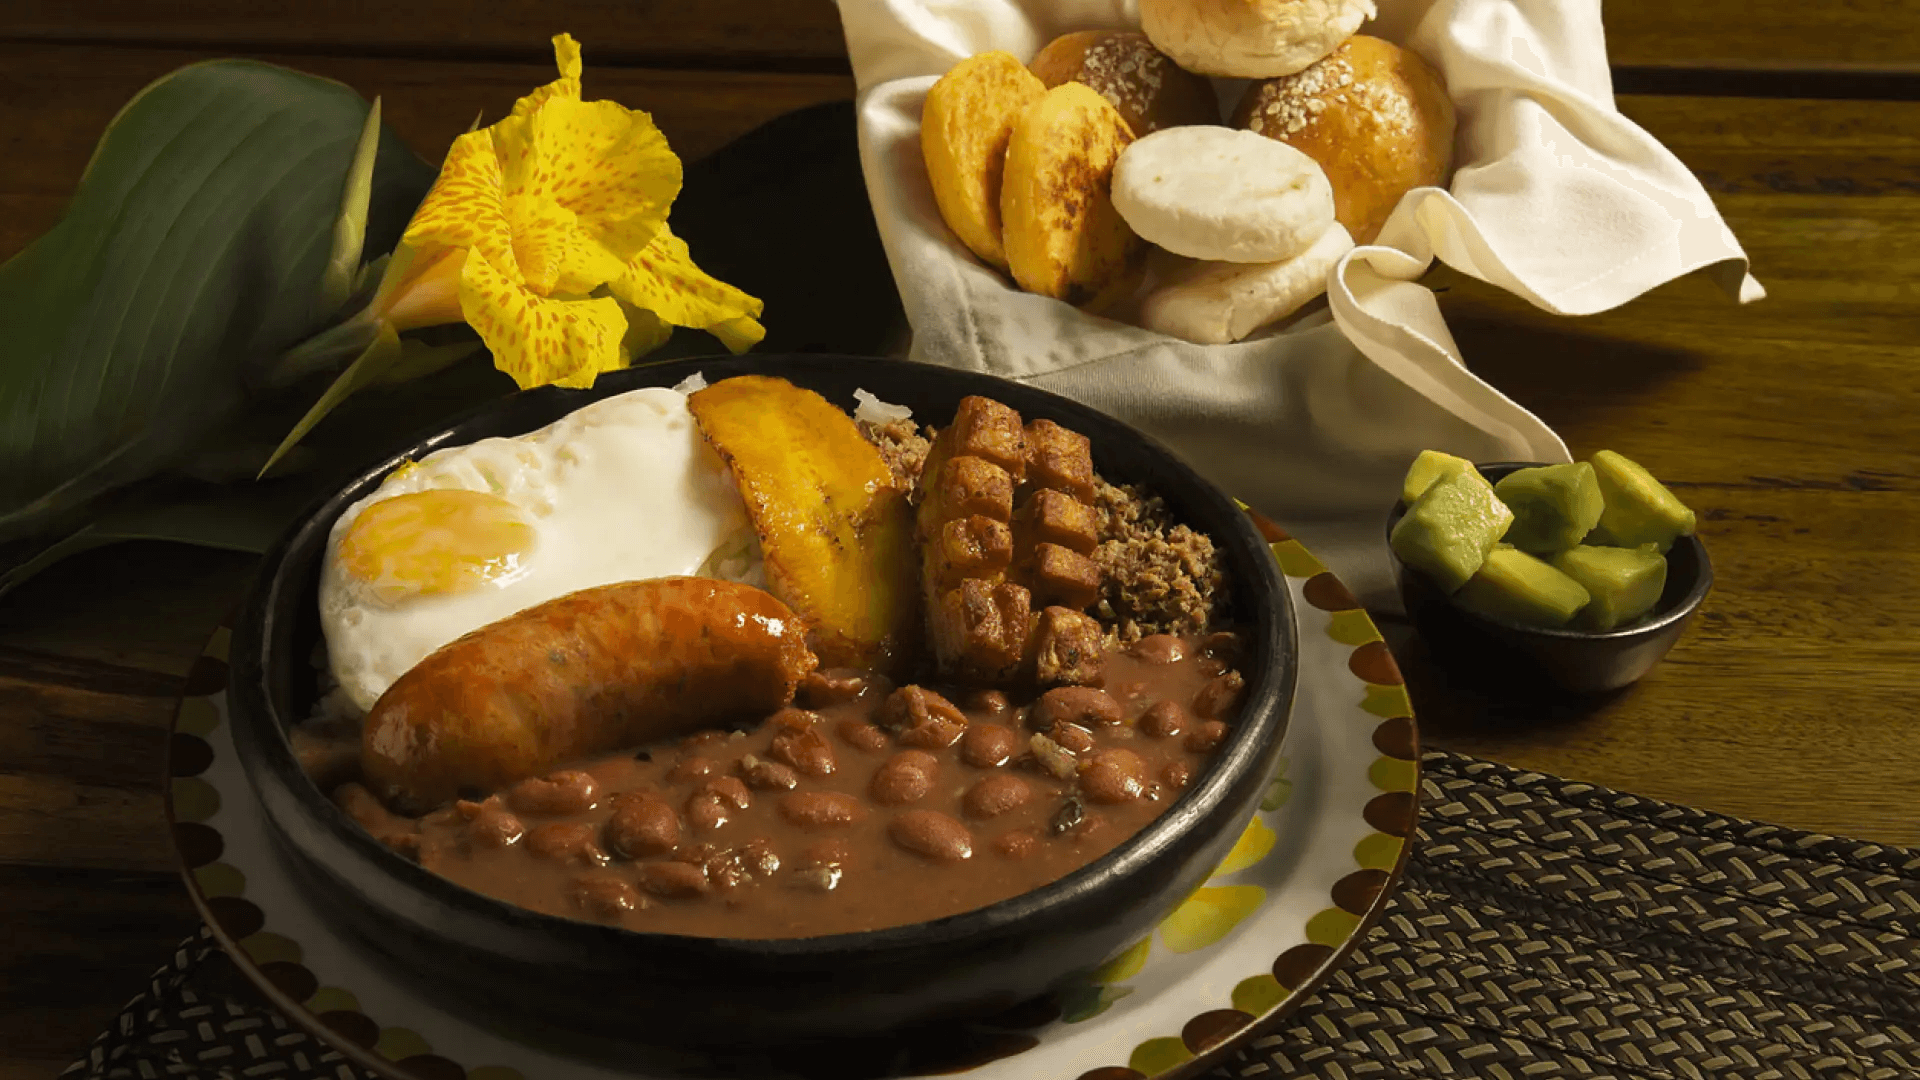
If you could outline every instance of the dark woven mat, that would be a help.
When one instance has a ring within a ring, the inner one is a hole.
[[[1210,1075],[1266,1078],[1431,1077],[1788,1080],[1894,1080],[1920,1077],[1920,853],[1737,820],[1469,758],[1427,754],[1419,846],[1402,887],[1358,950],[1296,1013]],[[279,1015],[254,993],[204,931],[188,941],[63,1079],[92,1080],[175,1076],[357,1079],[366,1075]]]

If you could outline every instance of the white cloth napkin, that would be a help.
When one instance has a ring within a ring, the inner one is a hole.
[[[1395,608],[1383,524],[1408,462],[1431,447],[1477,460],[1569,460],[1566,446],[1545,424],[1467,370],[1430,291],[1416,282],[1435,259],[1556,313],[1576,315],[1608,310],[1671,278],[1702,268],[1743,303],[1763,296],[1741,249],[1695,178],[1669,151],[1616,111],[1597,0],[1379,0],[1380,16],[1360,30],[1412,48],[1440,69],[1457,107],[1456,170],[1449,189],[1421,188],[1405,196],[1373,245],[1356,248],[1330,273],[1327,305],[1273,333],[1228,346],[1200,346],[1083,313],[1065,304],[1022,292],[974,258],[943,225],[927,182],[917,135],[926,88],[961,58],[997,48],[1029,60],[1049,39],[1075,29],[1139,26],[1133,0],[838,0],[857,83],[861,162],[880,233],[913,331],[911,358],[998,374],[1055,390],[1125,419],[1165,442],[1211,479],[1297,534],[1369,604]],[[1242,85],[1218,81],[1226,113]]]

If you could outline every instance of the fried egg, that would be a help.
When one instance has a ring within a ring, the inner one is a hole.
[[[343,694],[364,713],[393,681],[433,651],[471,631],[571,591],[617,582],[693,573],[762,585],[759,552],[745,507],[724,463],[701,436],[681,391],[649,387],[604,399],[523,437],[489,439],[440,450],[396,470],[370,495],[349,507],[331,529],[319,589],[320,614],[331,670]]]

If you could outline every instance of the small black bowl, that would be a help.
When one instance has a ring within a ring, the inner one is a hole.
[[[748,356],[679,361],[603,375],[589,392],[546,387],[496,402],[388,457],[314,510],[272,549],[233,633],[229,703],[238,753],[281,854],[330,917],[432,997],[520,1036],[602,1057],[636,1045],[763,1046],[880,1035],[923,1024],[992,1014],[1036,997],[1137,940],[1192,891],[1225,856],[1254,810],[1277,760],[1296,684],[1296,631],[1289,593],[1258,530],[1232,500],[1162,447],[1117,420],[1051,393],[990,376],[893,360],[812,355]],[[1115,483],[1147,483],[1178,519],[1213,536],[1234,586],[1232,614],[1248,636],[1245,705],[1233,734],[1175,803],[1139,833],[1090,865],[1052,884],[975,911],[887,930],[799,939],[725,939],[642,933],[533,912],[466,890],[393,853],[353,824],[300,770],[289,742],[289,725],[310,714],[316,695],[311,658],[319,636],[315,591],[328,531],[342,510],[372,490],[397,464],[446,446],[533,431],[592,401],[639,387],[675,385],[697,371],[711,381],[739,374],[778,374],[850,409],[856,387],[943,423],[967,394],[988,394],[1032,418],[1048,417],[1091,438],[1097,470]]]
[[[1436,658],[1447,665],[1499,679],[1536,677],[1560,689],[1580,693],[1597,693],[1618,689],[1639,680],[1671,649],[1711,588],[1713,576],[1707,553],[1697,534],[1677,538],[1667,554],[1668,568],[1664,591],[1651,612],[1639,622],[1604,632],[1529,626],[1461,609],[1425,575],[1393,556],[1393,567],[1407,612]],[[1490,484],[1516,471],[1549,463],[1495,462],[1475,466]],[[1397,501],[1386,523],[1388,536],[1408,509],[1404,501]]]

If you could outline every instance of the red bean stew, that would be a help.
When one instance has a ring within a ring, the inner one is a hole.
[[[416,819],[391,814],[358,782],[338,786],[333,798],[376,837],[453,882],[532,910],[652,932],[739,938],[799,937],[879,929],[970,911],[1053,882],[1111,850],[1157,817],[1200,771],[1236,719],[1244,692],[1235,633],[1154,635],[1104,657],[1103,688],[1066,685],[1016,704],[1000,691],[941,691],[917,684],[893,689],[875,674],[842,669],[814,673],[801,686],[800,702],[743,731],[708,730],[667,744],[586,760],[476,801],[463,800]]]

